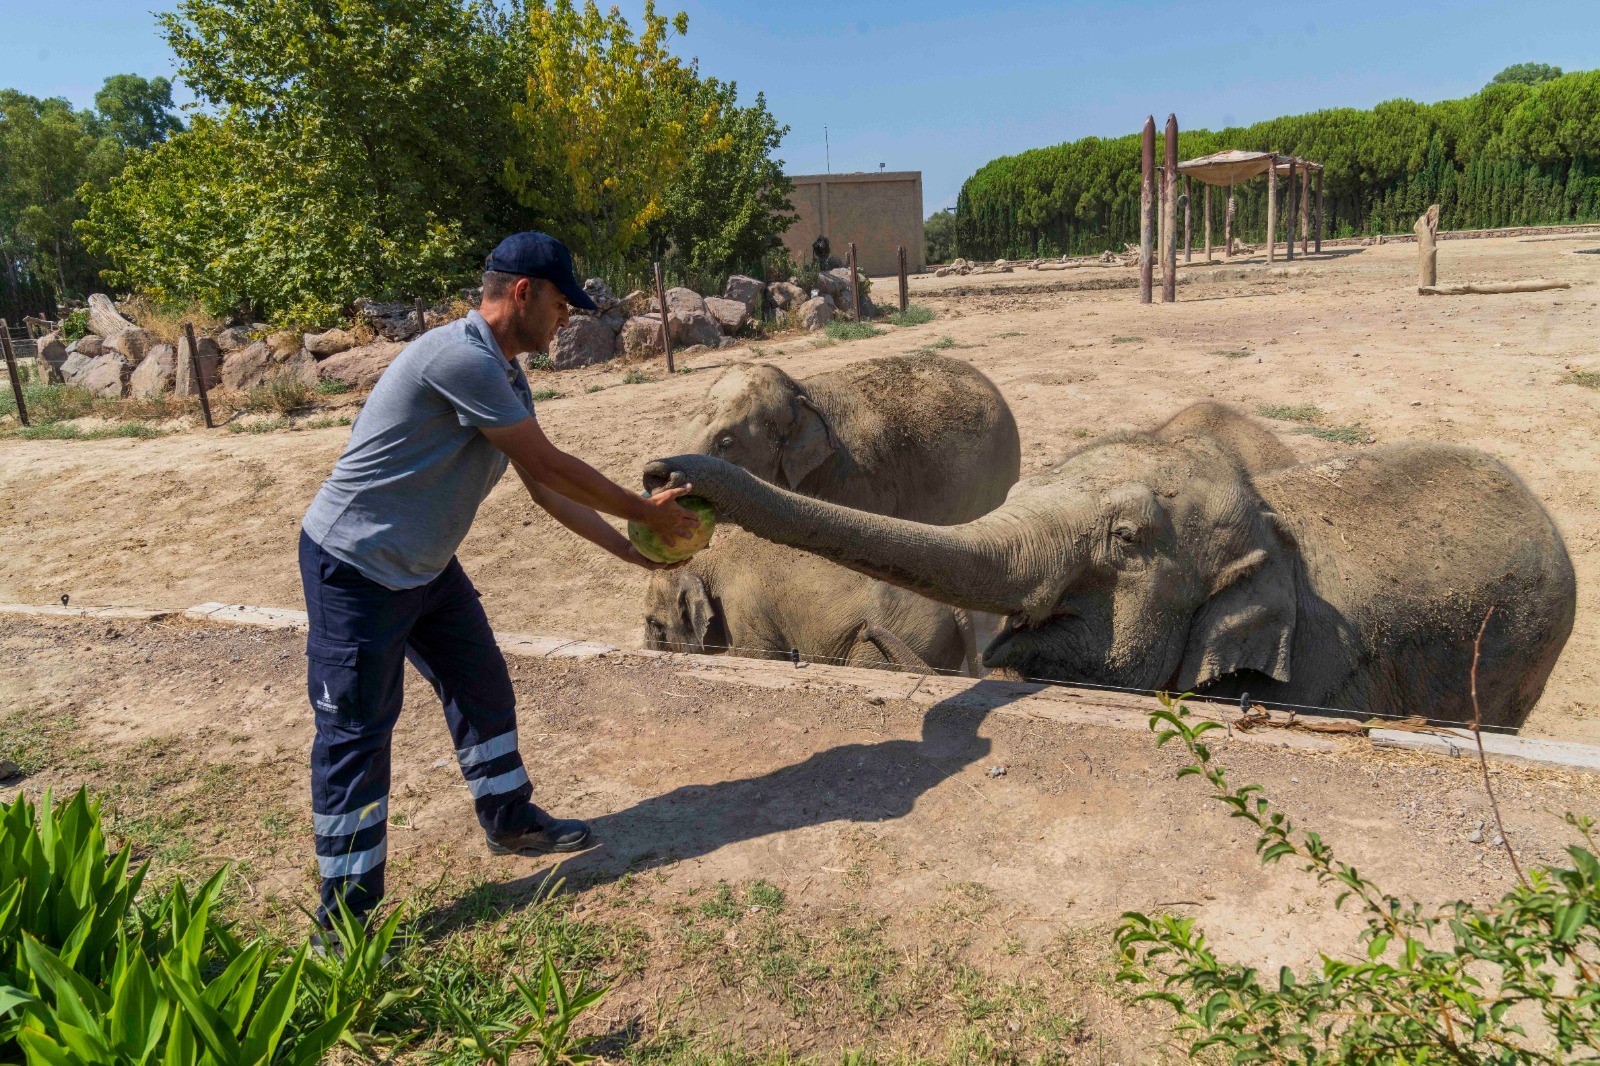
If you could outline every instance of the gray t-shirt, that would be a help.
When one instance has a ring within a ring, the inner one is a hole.
[[[426,584],[441,573],[466,535],[479,506],[507,470],[508,460],[477,428],[510,426],[533,415],[533,400],[521,368],[504,358],[484,318],[474,310],[464,318],[428,332],[407,346],[383,373],[353,427],[348,446],[316,496],[302,522],[305,533],[328,553],[352,566],[371,580],[396,591]]]

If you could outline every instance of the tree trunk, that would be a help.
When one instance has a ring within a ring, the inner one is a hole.
[[[1437,285],[1437,251],[1436,236],[1441,207],[1437,203],[1429,207],[1425,213],[1418,218],[1414,226],[1419,250],[1419,287],[1426,288]]]

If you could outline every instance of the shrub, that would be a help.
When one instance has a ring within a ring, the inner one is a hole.
[[[1312,404],[1285,405],[1264,404],[1257,407],[1257,413],[1265,418],[1282,421],[1311,422],[1320,418],[1323,414],[1320,408]]]
[[[866,322],[857,322],[842,319],[831,322],[825,329],[826,336],[834,340],[847,340],[864,339],[880,335],[884,331]]]
[[[1386,894],[1346,863],[1314,832],[1300,832],[1253,784],[1234,789],[1201,738],[1221,723],[1193,720],[1183,704],[1165,698],[1149,724],[1160,746],[1177,739],[1190,756],[1177,776],[1198,776],[1210,785],[1213,798],[1256,829],[1256,849],[1265,866],[1292,857],[1325,888],[1337,890],[1336,906],[1353,899],[1366,918],[1354,951],[1325,951],[1318,970],[1300,974],[1284,966],[1274,983],[1264,982],[1253,968],[1218,960],[1191,918],[1126,913],[1115,937],[1124,963],[1121,980],[1155,986],[1137,998],[1168,1004],[1177,1017],[1175,1030],[1191,1058],[1221,1051],[1235,1062],[1358,1063],[1495,1063],[1592,1061],[1600,1045],[1600,875],[1591,818],[1566,815],[1587,846],[1569,846],[1570,867],[1535,868],[1498,902],[1482,907],[1460,900],[1430,916],[1419,902]],[[1543,1024],[1538,1039],[1529,1036],[1523,1024],[1536,1016]]]
[[[65,341],[69,343],[79,340],[88,333],[88,310],[84,308],[71,312],[62,319],[60,332]]]
[[[881,320],[888,324],[900,327],[905,327],[925,324],[932,321],[935,317],[934,311],[921,305],[909,304],[904,311],[896,311],[883,316]]]
[[[348,382],[335,379],[318,380],[313,390],[319,395],[327,396],[340,395],[351,391],[352,387]]]
[[[550,356],[546,353],[534,353],[529,356],[528,363],[528,368],[533,370],[550,371],[554,369],[553,362]]]

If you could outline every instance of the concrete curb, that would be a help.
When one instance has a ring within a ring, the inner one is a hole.
[[[771,689],[835,690],[871,700],[905,700],[924,707],[942,706],[1060,722],[1144,731],[1156,702],[1150,697],[1060,685],[938,676],[819,664],[792,665],[780,661],[622,649],[598,642],[503,631],[496,637],[505,655],[524,658],[585,660],[610,656],[655,660],[682,668],[687,674],[708,680]],[[1600,745],[1485,733],[1482,746],[1490,758],[1600,773]],[[1225,722],[1233,740],[1304,751],[1348,751],[1360,743],[1359,734],[1330,734],[1279,728],[1234,729],[1240,713],[1222,704],[1196,703],[1191,708],[1196,715]],[[1477,746],[1470,730],[1437,727],[1425,733],[1375,728],[1367,734],[1372,747],[1414,751],[1454,758],[1476,758]],[[302,632],[309,628],[304,611],[207,602],[181,612],[183,617],[203,622]],[[0,603],[0,613],[25,616],[150,621],[175,615],[177,611],[126,607],[80,607]],[[1347,719],[1299,715],[1298,720],[1309,725],[1344,723]]]

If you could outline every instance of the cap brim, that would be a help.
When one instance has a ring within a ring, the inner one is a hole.
[[[598,307],[592,298],[572,278],[560,280],[551,279],[571,305],[584,310],[597,311]]]

